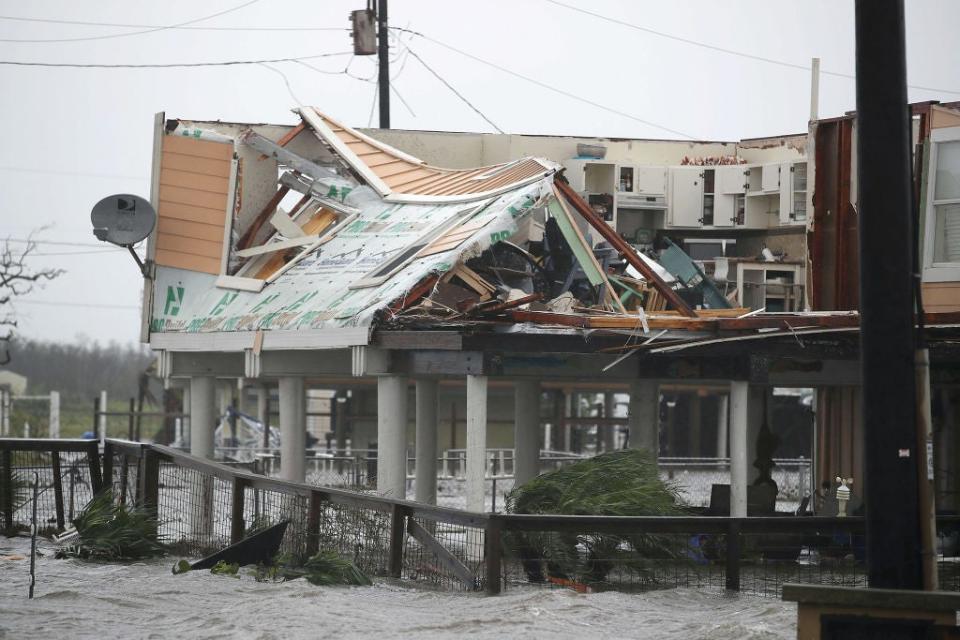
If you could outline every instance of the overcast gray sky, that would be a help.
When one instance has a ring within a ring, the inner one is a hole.
[[[854,68],[853,1],[687,0],[664,1],[584,0],[534,0],[439,1],[390,0],[390,24],[419,32],[431,39],[400,33],[394,48],[393,84],[410,109],[393,96],[394,128],[492,132],[492,128],[405,51],[408,47],[505,132],[671,138],[679,132],[699,139],[734,139],[805,131],[809,108],[809,59],[818,55],[826,72],[852,75]],[[15,305],[23,336],[54,340],[136,341],[139,321],[140,277],[126,253],[96,245],[88,224],[90,207],[103,196],[120,191],[148,195],[153,113],[164,110],[169,117],[294,123],[290,109],[298,101],[315,105],[351,126],[368,126],[374,95],[375,58],[343,55],[292,62],[196,68],[115,69],[0,66],[0,113],[5,139],[0,148],[0,235],[18,239],[43,226],[41,241],[83,245],[41,244],[33,264],[66,268],[67,274]],[[238,0],[150,2],[35,0],[29,3],[0,1],[0,60],[60,63],[124,64],[186,63],[302,57],[349,52],[348,12],[365,6],[365,0]],[[910,100],[960,100],[960,49],[955,43],[960,3],[953,0],[906,0]],[[825,75],[821,81],[821,116],[838,115],[855,107],[854,80],[842,75]],[[619,115],[554,92],[472,58],[464,53],[625,114]],[[237,7],[241,8],[182,28],[149,31],[151,26],[180,24]],[[13,18],[141,25],[120,27],[17,20]],[[573,10],[578,7],[638,29]]]

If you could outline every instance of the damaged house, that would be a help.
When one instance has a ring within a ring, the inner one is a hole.
[[[297,126],[168,120],[160,113],[155,124],[152,199],[159,221],[149,240],[142,334],[159,356],[161,375],[188,390],[190,449],[196,455],[213,457],[220,381],[278,387],[282,476],[293,481],[305,478],[306,388],[351,391],[351,415],[334,426],[336,447],[376,448],[376,488],[385,495],[406,496],[408,452],[415,450],[416,499],[435,502],[438,447],[465,448],[467,508],[482,511],[488,448],[513,447],[516,482],[537,475],[541,448],[568,449],[577,418],[566,403],[572,390],[630,394],[626,415],[618,420],[609,406],[593,423],[604,430],[602,449],[612,448],[614,427],[623,424],[625,445],[662,451],[661,437],[687,443],[695,455],[731,457],[731,514],[747,515],[747,485],[759,475],[757,440],[771,418],[768,402],[773,387],[846,388],[858,385],[856,307],[825,306],[812,312],[809,291],[820,285],[807,253],[807,237],[814,237],[812,176],[823,177],[806,155],[808,135],[734,143],[638,141],[354,130],[311,107],[301,107]],[[702,433],[699,404],[696,422],[661,424],[662,390],[713,400],[709,434]],[[936,339],[956,337],[956,309],[945,308],[927,321],[943,328]],[[840,473],[821,439],[816,470],[819,479]],[[441,169],[398,148],[421,151]]]

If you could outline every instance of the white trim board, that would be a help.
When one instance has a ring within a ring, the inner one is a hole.
[[[332,349],[369,345],[370,337],[370,327],[346,327],[311,330],[280,330],[263,332],[262,350]],[[168,332],[151,334],[150,349],[178,352],[193,351],[212,351],[237,352],[254,348],[257,331],[225,332],[191,333]]]

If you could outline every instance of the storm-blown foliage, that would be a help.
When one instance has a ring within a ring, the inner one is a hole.
[[[674,488],[660,479],[655,462],[649,453],[639,450],[622,450],[593,457],[542,475],[515,489],[507,497],[507,509],[510,513],[622,516],[676,516],[684,513]],[[522,561],[529,579],[536,582],[544,580],[543,561],[546,565],[547,577],[596,583],[603,582],[613,567],[618,566],[643,574],[645,560],[683,557],[685,550],[679,549],[672,538],[655,534],[562,534],[533,532],[512,534],[509,544]]]
[[[102,491],[95,496],[72,522],[79,535],[78,541],[61,550],[60,556],[112,561],[123,560],[134,560],[162,556],[167,552],[167,547],[159,540],[157,535],[158,523],[154,515],[142,508],[116,504],[110,491]]]

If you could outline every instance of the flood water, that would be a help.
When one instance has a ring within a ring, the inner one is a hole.
[[[379,581],[372,587],[316,587],[302,580],[276,584],[213,575],[205,571],[175,576],[170,573],[174,558],[135,564],[96,564],[75,560],[55,560],[50,543],[40,543],[43,558],[38,558],[35,598],[28,601],[29,538],[0,538],[0,638],[6,640],[60,638],[105,640],[116,638],[231,638],[258,640],[314,638],[573,638],[631,638],[735,640],[795,638],[796,607],[774,599],[675,589],[640,594],[606,593],[588,594],[529,586],[509,588],[502,596],[438,592],[390,581]],[[20,560],[2,558],[14,555],[28,556]]]

